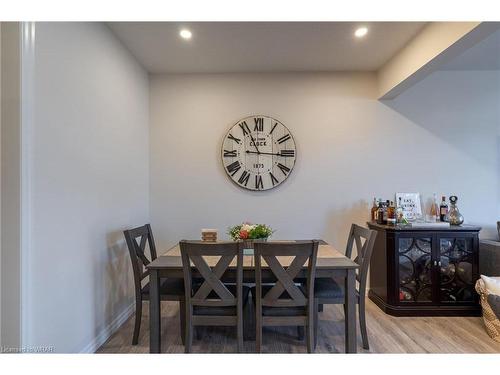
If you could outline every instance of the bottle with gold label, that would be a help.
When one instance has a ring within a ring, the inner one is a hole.
[[[371,209],[371,221],[374,222],[377,220],[378,205],[377,198],[374,198],[373,203],[373,205]]]
[[[390,225],[395,225],[396,223],[396,209],[393,201],[390,201],[390,202],[387,209],[387,224]]]
[[[377,217],[377,223],[380,224],[385,224],[384,219],[384,203],[381,201],[380,200],[378,204]]]

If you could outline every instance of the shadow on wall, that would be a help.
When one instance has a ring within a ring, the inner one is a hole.
[[[491,192],[500,190],[500,108],[498,104],[500,100],[500,73],[496,71],[437,71],[394,99],[379,101],[384,105],[401,115],[436,138],[437,142],[421,145],[423,151],[433,147],[439,147],[439,153],[432,149],[428,151],[439,162],[440,153],[446,152],[449,159],[456,160],[456,164],[448,164],[441,167],[458,174],[453,177],[456,185],[460,183],[461,164],[465,161],[469,167],[474,169],[470,177],[481,183],[474,188],[477,194],[488,195],[485,199],[492,203],[496,198],[497,202],[496,216],[500,215],[500,191],[493,197]],[[482,224],[483,229],[481,233],[487,237],[495,232],[494,222],[490,213]],[[476,221],[485,215],[476,212]],[[431,166],[428,173],[436,173]],[[471,183],[467,183],[469,191],[472,191]],[[495,182],[497,187],[491,187]]]
[[[101,264],[96,265],[94,268],[99,274],[94,279],[95,301],[94,310],[95,318],[94,337],[98,337],[104,330],[108,329],[115,319],[121,315],[134,301],[133,274],[131,267],[129,252],[122,231],[107,233],[106,238],[107,247]]]
[[[369,221],[369,215],[371,206],[367,201],[362,199],[352,205],[353,206],[333,210],[327,220],[327,226],[324,233],[326,233],[325,240],[333,245],[336,249],[342,253],[345,253],[349,233],[352,223],[367,227],[367,221]]]
[[[483,152],[480,142],[483,141],[495,143],[491,135],[496,134],[497,125],[500,121],[500,110],[498,106],[500,96],[499,73],[492,71],[438,71],[392,100],[381,100],[380,102],[403,116],[456,149],[460,153],[465,153],[479,162],[491,163],[487,153]]]

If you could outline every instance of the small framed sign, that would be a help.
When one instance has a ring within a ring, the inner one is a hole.
[[[420,193],[396,193],[396,203],[402,210],[404,217],[409,221],[413,221],[422,218],[422,210],[420,197]]]

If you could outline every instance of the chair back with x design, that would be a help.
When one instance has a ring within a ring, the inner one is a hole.
[[[241,293],[243,274],[243,250],[241,244],[236,242],[221,242],[213,243],[198,241],[188,241],[184,240],[179,243],[181,252],[184,275],[185,288],[186,292],[186,305],[197,306],[211,306],[215,307],[236,306]],[[236,257],[236,286],[237,290],[236,295],[231,292],[221,280],[229,267],[234,261]],[[193,285],[193,270],[197,271],[197,277],[202,279],[201,286]]]
[[[376,231],[365,228],[355,224],[352,224],[348,239],[346,250],[346,256],[351,259],[353,254],[354,245],[357,251],[357,256],[352,260],[360,266],[357,272],[356,279],[359,283],[359,295],[364,296],[366,291],[366,287],[368,271],[377,233]]]
[[[313,296],[316,261],[319,241],[296,241],[294,242],[256,242],[254,245],[254,251],[256,278],[256,301],[260,306],[277,307],[295,307],[308,306],[309,302],[309,296]],[[262,265],[263,260],[276,278],[276,283],[262,296]],[[306,276],[307,280],[306,287],[306,293],[299,287],[295,284],[294,280],[307,262],[308,263]]]
[[[136,295],[141,293],[141,281],[149,275],[149,271],[145,271],[144,267],[157,258],[156,248],[150,224],[147,224],[143,226],[124,231],[124,234],[131,259],[134,276],[134,280]],[[146,255],[146,244],[148,244],[150,253],[150,259]]]

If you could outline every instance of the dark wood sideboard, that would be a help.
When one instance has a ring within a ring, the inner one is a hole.
[[[369,228],[378,231],[370,266],[370,283],[369,298],[385,312],[395,316],[477,316],[481,314],[478,296],[474,288],[475,283],[478,278],[479,244],[478,235],[481,227],[466,225],[444,228],[413,228],[409,226],[391,226],[368,222]]]

